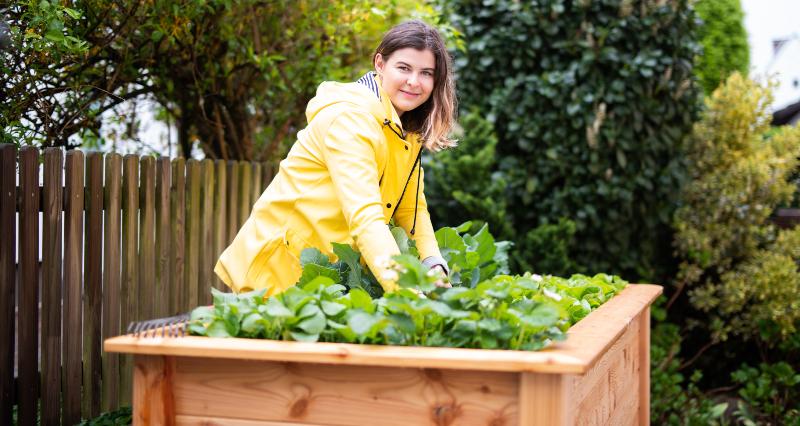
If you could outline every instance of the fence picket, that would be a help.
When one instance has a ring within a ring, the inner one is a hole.
[[[214,192],[213,223],[214,223],[213,238],[213,256],[210,268],[212,272],[213,286],[220,291],[226,291],[226,286],[213,271],[216,262],[220,255],[227,245],[227,224],[226,215],[227,211],[226,207],[227,193],[227,172],[226,163],[222,160],[215,161],[215,172],[216,178]]]
[[[154,317],[168,317],[170,308],[169,287],[170,264],[169,260],[170,246],[170,178],[171,165],[168,157],[161,157],[157,159],[156,170],[156,237],[155,241],[156,245],[155,252],[156,259],[155,282],[155,292]]]
[[[226,166],[227,170],[228,183],[227,192],[227,241],[226,246],[230,244],[238,233],[239,227],[238,223],[239,217],[238,209],[239,205],[239,168],[236,161],[228,161]]]
[[[86,155],[86,172],[85,176],[86,190],[85,235],[83,321],[83,393],[82,413],[83,418],[94,418],[100,414],[101,379],[101,351],[102,267],[102,225],[103,203],[103,155],[97,151]]]
[[[252,204],[251,200],[252,194],[252,168],[250,163],[243,161],[239,163],[240,172],[239,191],[239,205],[238,210],[239,216],[237,224],[237,231],[241,228],[248,217],[252,208]]]
[[[81,294],[82,290],[83,228],[84,193],[84,154],[76,149],[66,153],[65,176],[64,255],[64,276],[63,335],[62,353],[63,424],[73,425],[81,420],[82,367],[81,363],[82,327]]]
[[[187,304],[184,299],[185,279],[185,216],[186,210],[185,201],[186,197],[185,184],[185,161],[182,157],[172,161],[172,176],[170,200],[171,204],[171,245],[170,262],[172,270],[170,277],[170,306],[171,314],[176,314],[185,311]]]
[[[39,288],[38,261],[39,222],[38,218],[39,206],[39,176],[38,149],[31,147],[25,147],[20,150],[20,189],[22,198],[19,225],[20,229],[19,250],[20,278],[19,285],[18,330],[19,352],[26,355],[18,357],[19,382],[18,387],[18,421],[20,425],[37,425],[38,375],[38,293]]]
[[[186,282],[185,286],[187,307],[184,309],[188,310],[198,306],[199,302],[198,284],[199,250],[200,238],[199,234],[200,220],[200,187],[201,183],[200,168],[200,164],[197,160],[191,159],[187,162],[187,191],[188,197],[187,201],[186,224],[186,241],[185,252]]]
[[[211,303],[211,296],[210,289],[212,285],[214,248],[213,241],[213,225],[212,220],[213,216],[214,196],[215,188],[214,184],[216,178],[213,160],[209,159],[204,159],[201,164],[201,177],[202,181],[201,188],[200,235],[198,279],[198,304],[207,305]]]
[[[251,209],[260,196],[263,190],[261,185],[262,175],[262,163],[251,163],[252,170],[251,189],[251,194],[249,206],[249,210],[253,210]]]
[[[39,169],[39,151],[31,146],[18,151],[14,145],[0,144],[0,289],[0,424],[11,424],[13,406],[17,404],[19,425],[36,424],[37,420],[44,424],[72,424],[131,403],[133,357],[102,353],[102,340],[122,333],[130,322],[179,313],[211,301],[209,287],[228,290],[212,271],[218,257],[234,237],[273,174],[267,163],[176,159],[109,155],[51,148],[44,150],[44,168]],[[42,244],[41,269],[38,262],[39,240]],[[17,212],[20,218],[18,229],[14,218]],[[19,378],[14,380],[16,362]],[[15,264],[19,252],[19,269]]]
[[[140,186],[139,191],[140,213],[140,226],[138,239],[139,249],[139,293],[138,320],[148,320],[154,318],[155,286],[155,211],[155,158],[151,156],[141,157],[140,166]]]
[[[122,214],[122,257],[121,280],[121,312],[120,319],[122,328],[126,329],[130,322],[138,320],[138,267],[137,250],[139,197],[138,196],[139,171],[138,157],[134,155],[125,155],[123,162]],[[120,393],[119,402],[121,406],[130,405],[132,396],[132,381],[133,361],[131,355],[120,355]]]
[[[121,230],[120,219],[121,198],[120,198],[122,157],[117,153],[107,154],[105,161],[104,209],[105,213],[104,231],[103,304],[102,336],[103,340],[120,334],[120,234]],[[109,411],[118,408],[119,386],[120,375],[118,354],[106,352],[103,356],[102,374],[103,394],[101,406],[103,411]]]
[[[62,267],[63,263],[62,250],[63,172],[63,151],[59,148],[48,148],[44,151],[42,241],[42,298],[41,343],[42,351],[41,374],[41,424],[61,424],[61,403],[60,399],[61,387],[61,355]]]
[[[15,284],[16,230],[15,226],[16,198],[16,159],[17,153],[16,146],[8,144],[0,144],[0,229],[3,233],[3,238],[0,238],[0,424],[11,424],[13,408],[16,399],[14,386],[15,348],[15,301],[16,297]]]

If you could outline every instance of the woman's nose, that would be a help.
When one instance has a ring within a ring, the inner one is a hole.
[[[407,80],[407,84],[410,86],[414,86],[417,85],[418,81],[418,77],[416,73],[412,73]]]

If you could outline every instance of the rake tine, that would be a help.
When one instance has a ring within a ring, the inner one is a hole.
[[[136,338],[137,337],[142,337],[143,333],[147,330],[149,326],[149,322],[147,321],[141,321],[135,329]]]
[[[134,322],[130,322],[127,328],[127,330],[126,334],[132,334],[132,331],[136,323]]]

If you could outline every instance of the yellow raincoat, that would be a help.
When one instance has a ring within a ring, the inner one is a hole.
[[[395,222],[409,233],[415,225],[414,239],[422,259],[432,256],[441,257],[435,238],[423,192],[420,165],[410,174],[422,145],[414,132],[403,136],[400,119],[385,92],[376,84],[373,89],[380,92],[380,98],[363,84],[326,82],[321,84],[306,110],[308,126],[298,133],[298,138],[271,183],[255,204],[250,215],[231,244],[221,255],[215,267],[216,274],[236,292],[267,288],[270,296],[296,284],[301,274],[298,254],[306,247],[317,247],[333,259],[331,242],[351,244],[362,254],[363,259],[386,291],[397,289],[396,283],[385,279],[380,259],[400,252],[387,226],[394,212]],[[395,205],[408,184],[399,206]]]

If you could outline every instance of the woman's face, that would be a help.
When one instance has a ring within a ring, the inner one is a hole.
[[[419,50],[412,48],[404,48],[394,52],[387,58],[377,53],[375,60],[375,69],[382,78],[382,88],[388,95],[395,109],[399,115],[417,108],[429,99],[434,87],[435,56],[430,50]]]

